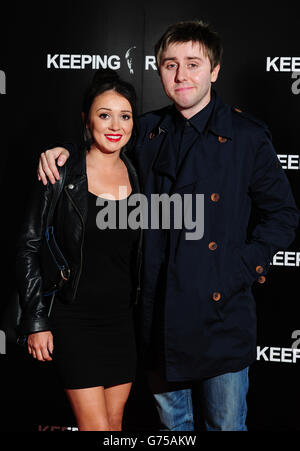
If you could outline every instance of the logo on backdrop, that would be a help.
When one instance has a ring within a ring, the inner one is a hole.
[[[266,72],[288,72],[292,73],[292,83],[291,90],[294,95],[300,94],[300,57],[267,57],[266,64]]]
[[[300,71],[298,72],[293,72],[292,75],[292,79],[295,80],[292,84],[292,88],[291,89],[293,94],[296,95],[300,94]]]
[[[267,72],[273,71],[278,72],[300,72],[300,57],[267,57],[266,68]]]
[[[135,68],[135,52],[137,48],[136,46],[132,46],[127,50],[122,58],[118,55],[109,55],[71,54],[47,54],[47,69],[65,69],[82,70],[89,68],[97,70],[102,68],[104,69],[109,68],[115,70],[119,70],[124,62],[130,74],[134,74]],[[144,70],[157,70],[155,56],[149,55],[145,55],[144,64]]]
[[[300,330],[297,330],[293,331],[292,335],[292,339],[295,340],[292,345],[292,349],[296,349],[300,348]]]
[[[6,354],[6,336],[4,331],[0,330],[0,354]]]
[[[48,432],[65,431],[78,431],[78,427],[72,426],[65,426],[43,425],[39,425],[38,427],[38,431],[41,432]]]
[[[270,264],[274,266],[296,267],[300,267],[300,252],[290,251],[279,251],[279,252],[275,254],[271,263]]]
[[[296,330],[292,333],[291,337],[293,341],[290,348],[271,347],[267,346],[265,347],[257,346],[257,361],[274,362],[286,363],[295,364],[300,360],[300,330]]]
[[[6,75],[4,71],[0,70],[0,94],[2,95],[6,94]]]
[[[300,155],[284,154],[277,154],[277,156],[284,170],[299,170],[300,168]]]
[[[134,49],[136,49],[136,46],[132,46],[134,47],[129,48],[125,54],[125,58],[127,62],[127,65],[129,69],[130,74],[134,74],[133,61]]]

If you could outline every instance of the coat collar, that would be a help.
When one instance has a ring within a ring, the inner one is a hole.
[[[215,101],[214,108],[208,122],[206,132],[210,132],[218,136],[224,137],[229,139],[233,139],[233,129],[232,118],[231,107],[223,102],[219,96],[217,95],[215,91],[211,91],[215,97]]]
[[[155,153],[156,158],[154,158],[153,169],[155,171],[169,176],[171,179],[176,180],[176,146],[179,145],[175,137],[174,106],[171,106],[166,109],[166,114],[160,122],[151,132],[149,137],[153,146],[155,146],[157,150]],[[214,105],[204,130],[198,131],[206,136],[210,133],[216,136],[216,139],[221,138],[232,139],[233,131],[231,108],[221,100],[214,90],[212,93],[214,97]]]
[[[204,130],[204,134],[210,132],[216,135],[232,139],[232,121],[231,110],[230,106],[224,103],[214,90],[212,90],[212,96],[214,103],[212,111],[207,122],[206,126]],[[175,106],[171,105],[166,111],[166,113],[164,117],[160,123],[160,128],[166,132],[173,131],[174,123],[173,116],[175,112]],[[191,121],[196,129],[197,127],[197,121],[193,122],[191,117]],[[198,132],[203,132],[203,130],[199,128]]]

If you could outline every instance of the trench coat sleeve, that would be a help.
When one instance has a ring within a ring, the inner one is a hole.
[[[34,185],[19,232],[17,240],[16,265],[16,277],[22,313],[19,331],[20,335],[27,335],[32,333],[50,330],[48,319],[46,301],[43,295],[41,273],[39,259],[39,252],[42,238],[45,232],[46,220],[51,201],[53,191],[50,182],[45,187],[42,183],[35,180]]]
[[[289,182],[283,170],[273,146],[269,133],[266,129],[263,133],[257,148],[256,156],[249,189],[249,194],[254,204],[258,208],[259,214],[259,219],[251,235],[250,239],[240,250],[240,255],[245,271],[247,277],[250,284],[257,280],[259,276],[266,274],[273,256],[280,250],[284,250],[292,243],[295,238],[295,233],[299,223],[299,211],[296,206]]]

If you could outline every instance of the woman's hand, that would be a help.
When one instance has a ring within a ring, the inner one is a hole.
[[[68,150],[62,147],[57,147],[46,151],[41,154],[38,167],[38,180],[42,181],[44,185],[47,185],[47,176],[50,181],[53,184],[60,178],[59,175],[56,164],[56,159],[59,158],[57,163],[59,166],[63,166],[70,155]]]
[[[42,331],[44,332],[39,332],[29,335],[27,340],[28,346],[28,350],[31,355],[38,360],[43,361],[52,361],[52,359],[48,353],[52,353],[54,348],[53,343],[53,334],[49,331]]]

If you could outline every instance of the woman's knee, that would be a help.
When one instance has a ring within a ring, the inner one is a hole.
[[[110,426],[110,430],[113,431],[121,431],[122,429],[122,425],[123,411],[121,412],[108,414],[108,421]]]
[[[105,400],[103,387],[94,387],[89,389],[67,390],[66,391],[77,421],[78,427],[80,431],[110,431],[111,429]]]
[[[107,421],[99,418],[87,418],[86,416],[81,418],[77,418],[77,422],[79,431],[112,431],[111,426],[108,420]]]

